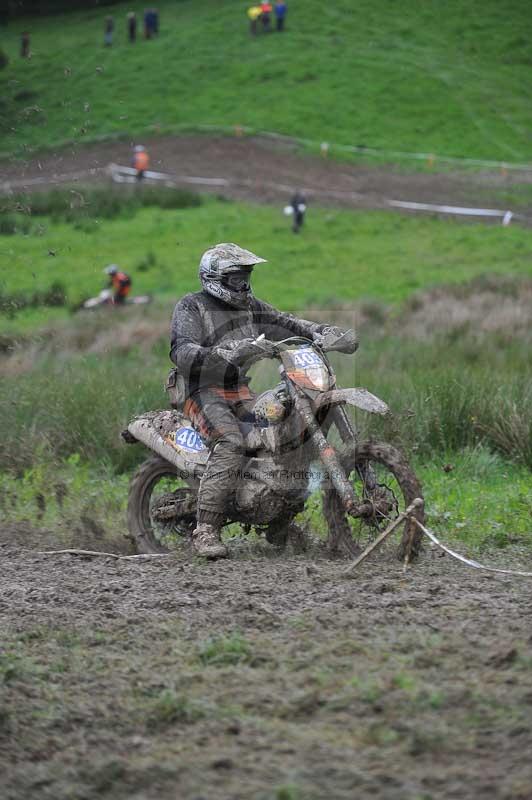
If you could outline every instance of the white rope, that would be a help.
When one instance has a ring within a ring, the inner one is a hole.
[[[483,565],[476,561],[465,557],[455,552],[439,541],[435,534],[428,529],[413,516],[411,518],[424,534],[437,546],[449,555],[463,563],[476,569],[502,574],[512,575],[532,578],[532,573],[498,568]]]

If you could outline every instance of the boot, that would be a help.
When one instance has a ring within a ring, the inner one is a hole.
[[[229,555],[227,549],[221,540],[220,529],[213,525],[206,523],[199,523],[192,534],[192,540],[194,549],[198,555],[211,559],[225,558]]]

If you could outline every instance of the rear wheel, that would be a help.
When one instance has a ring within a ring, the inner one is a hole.
[[[129,532],[133,539],[139,553],[165,553],[176,547],[182,537],[191,533],[196,524],[196,511],[197,485],[192,481],[185,481],[178,476],[176,468],[160,456],[154,456],[143,463],[132,478],[129,491],[127,515]]]
[[[360,443],[345,450],[341,457],[341,464],[359,499],[372,501],[372,513],[356,520],[347,514],[333,485],[329,481],[324,490],[323,509],[328,528],[328,544],[332,552],[345,551],[353,557],[377,534],[382,531],[417,497],[422,497],[421,484],[403,454],[396,448],[386,443],[369,441]],[[413,521],[408,520],[397,528],[401,533],[401,540],[398,550],[398,557],[402,559],[409,551],[414,558],[420,550],[421,533]],[[422,507],[415,510],[414,515],[421,523],[425,520]]]

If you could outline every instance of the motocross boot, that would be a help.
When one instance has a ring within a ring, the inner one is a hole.
[[[199,523],[192,534],[192,539],[193,547],[198,555],[211,559],[216,559],[228,557],[228,552],[226,547],[221,540],[220,529],[213,525],[206,523]]]

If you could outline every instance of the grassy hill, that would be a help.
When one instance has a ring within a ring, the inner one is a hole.
[[[160,0],[161,34],[157,40],[127,44],[125,14],[134,7],[141,19],[142,7],[128,2],[105,9],[15,21],[2,34],[2,46],[11,62],[0,74],[2,154],[23,156],[27,149],[96,139],[100,137],[178,131],[187,126],[240,124],[313,139],[446,155],[521,161],[532,160],[530,81],[529,5],[521,0],[452,0],[448,2],[407,0],[397,5],[386,0],[338,0],[326,3],[317,0],[291,1],[285,33],[250,37],[246,12],[250,0]],[[103,20],[108,12],[117,20],[114,47],[103,48]],[[32,59],[24,60],[18,56],[20,31],[31,31]]]
[[[463,224],[423,217],[406,217],[383,212],[353,212],[312,209],[303,235],[296,238],[278,208],[255,207],[207,198],[200,206],[171,210],[143,208],[132,217],[125,214],[114,219],[91,217],[67,222],[44,216],[17,216],[30,226],[28,233],[0,236],[0,255],[5,265],[0,281],[0,309],[3,330],[24,330],[68,313],[66,308],[50,308],[37,301],[24,311],[16,311],[19,299],[44,296],[57,283],[64,289],[68,307],[98,292],[104,280],[103,267],[113,261],[132,273],[135,293],[153,293],[159,300],[170,301],[198,287],[197,267],[201,253],[215,241],[233,240],[262,254],[270,263],[256,270],[255,285],[257,293],[277,306],[291,310],[323,305],[330,306],[368,299],[391,303],[403,301],[414,291],[438,284],[462,283],[482,274],[530,274],[532,232],[525,228]],[[94,194],[91,209],[102,195],[102,191]],[[35,197],[43,205],[43,195]]]

